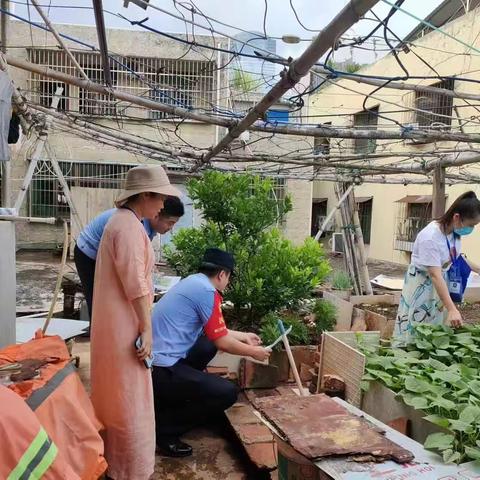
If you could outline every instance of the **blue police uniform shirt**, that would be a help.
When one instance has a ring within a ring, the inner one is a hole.
[[[153,310],[152,315],[153,353],[153,366],[170,367],[185,357],[203,332],[210,340],[214,341],[228,333],[221,310],[222,297],[204,274],[198,273],[187,277],[175,285],[158,301]]]
[[[102,235],[106,225],[111,217],[117,210],[115,207],[102,213],[93,219],[80,233],[76,243],[79,249],[86,255],[93,260],[96,260],[98,250]],[[143,219],[142,222],[148,236],[151,241],[156,236],[156,232],[153,229],[148,219]]]

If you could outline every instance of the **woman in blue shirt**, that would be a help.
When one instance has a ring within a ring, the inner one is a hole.
[[[110,219],[117,209],[113,208],[102,213],[96,217],[86,226],[77,239],[74,251],[74,259],[78,274],[81,282],[88,308],[89,316],[91,318],[96,258],[99,246],[105,227]],[[184,214],[184,206],[181,200],[176,197],[168,197],[164,203],[164,208],[152,219],[143,219],[142,222],[149,238],[153,240],[157,234],[167,234]]]

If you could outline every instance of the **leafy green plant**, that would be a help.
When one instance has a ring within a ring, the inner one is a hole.
[[[278,319],[281,319],[284,325],[285,329],[288,329],[291,325],[292,329],[288,336],[289,342],[292,346],[309,344],[310,336],[308,328],[301,317],[295,314],[288,312],[281,315],[274,313],[269,313],[262,319],[260,329],[260,336],[264,345],[269,345],[275,341],[280,334],[278,326]],[[282,344],[279,343],[273,348],[280,349]]]
[[[193,179],[188,182],[187,188],[196,208],[202,211],[205,222],[200,228],[181,229],[172,239],[172,247],[166,247],[164,251],[169,264],[182,276],[196,272],[204,250],[209,247],[223,248],[233,253],[236,261],[235,275],[225,295],[225,299],[233,304],[233,315],[235,322],[232,326],[251,329],[255,331],[259,329],[259,319],[270,312],[285,308],[293,308],[304,298],[309,296],[313,288],[322,282],[330,270],[320,244],[309,237],[301,246],[296,246],[282,236],[273,225],[279,224],[292,207],[289,195],[279,202],[273,194],[273,186],[271,180],[251,175],[236,175],[210,171],[199,179]]]
[[[336,271],[332,278],[332,288],[336,289],[337,290],[349,290],[353,287],[352,282],[349,276],[346,272],[342,271]]]
[[[422,325],[417,325],[415,340],[404,348],[379,347],[378,351],[366,350],[367,362],[365,381],[379,381],[397,393],[407,405],[426,413],[425,419],[443,428],[447,432],[430,435],[425,442],[425,447],[439,451],[447,463],[458,463],[469,459],[480,460],[480,355],[480,325],[468,325],[456,330],[443,326]]]
[[[312,312],[315,317],[315,331],[318,337],[325,331],[332,331],[336,324],[337,307],[331,302],[327,300],[323,299],[318,299],[315,303],[313,307]]]

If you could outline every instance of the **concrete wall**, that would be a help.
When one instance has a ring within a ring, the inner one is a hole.
[[[395,202],[407,195],[432,195],[432,187],[428,185],[376,185],[366,183],[354,189],[357,196],[373,196],[373,203],[370,258],[405,263],[409,260],[409,254],[393,249],[398,206]],[[339,80],[311,96],[309,103],[309,115],[326,115],[309,120],[316,123],[331,121],[333,126],[350,126],[353,122],[353,114],[362,111],[365,98],[375,87],[347,80]],[[438,71],[440,75],[460,76],[480,80],[480,56],[470,51],[454,40],[440,33],[433,32],[416,41],[413,49]],[[411,116],[403,112],[391,113],[396,110],[404,110],[409,106],[414,92],[386,89],[382,89],[367,100],[367,108],[379,106],[379,113],[388,118],[379,118],[378,129],[387,130],[400,128],[393,120],[406,124],[414,121]],[[480,18],[480,10],[476,9],[441,28],[451,35],[480,49],[480,39],[478,35],[478,22]],[[419,152],[431,151],[437,148],[454,148],[458,145],[453,142],[441,142],[418,145],[408,141],[377,140],[376,152]],[[402,75],[402,71],[391,54],[376,63],[363,69],[358,73],[386,76]],[[472,120],[464,126],[465,133],[479,132],[478,111],[462,100],[454,99],[454,106],[458,105],[460,116]],[[435,75],[412,53],[401,53],[399,58],[412,75],[425,76]],[[328,197],[328,211],[335,207],[336,201],[332,183],[316,181],[313,190],[313,198]],[[468,190],[473,190],[480,196],[480,188],[476,185],[457,184],[446,189],[448,196],[447,206],[461,194]],[[464,251],[473,258],[478,257],[478,245],[480,241],[480,227],[475,233],[464,240]],[[331,154],[348,154],[352,152],[352,141],[331,139]],[[456,81],[454,90],[480,94],[480,84]],[[415,80],[415,84],[421,83],[428,85],[436,82]],[[457,129],[459,122],[454,118],[452,128]],[[395,159],[389,158],[389,163]],[[455,118],[455,109],[452,114]]]
[[[60,161],[91,161],[135,164],[149,160],[112,147],[101,145],[93,140],[78,137],[53,125],[50,130],[48,144],[50,154]],[[153,122],[146,119],[132,120],[122,119],[120,125],[126,132],[143,136],[150,139],[180,145],[179,136],[188,144],[200,148],[207,148],[215,144],[217,132],[220,137],[224,134],[224,128],[216,132],[216,127],[192,121],[183,121],[175,133],[175,123],[166,121]],[[125,55],[148,57],[175,58],[182,57],[189,47],[169,39],[165,39],[153,33],[119,29],[109,29],[106,34],[110,52]],[[310,234],[311,183],[307,181],[295,181],[287,181],[287,190],[292,196],[294,210],[288,217],[285,226],[285,233],[287,237],[298,243]],[[23,225],[17,228],[17,240],[20,245],[39,246],[43,244],[51,246],[62,242],[62,228],[42,225]],[[14,45],[29,45],[33,34],[33,44],[38,47],[57,48],[55,39],[48,33],[13,20],[10,25],[9,31],[10,43]],[[14,148],[12,171],[12,191],[15,198],[24,176],[35,141],[33,137]],[[95,28],[87,26],[69,25],[57,25],[59,31],[93,45],[97,45],[97,34]],[[296,144],[307,145],[305,139],[275,137],[276,143],[270,146],[270,153],[285,152],[285,148],[294,149]],[[28,94],[30,73],[11,67],[10,72],[17,86]],[[184,59],[189,60],[204,60],[212,58],[212,52],[207,50],[194,51],[189,50]],[[28,60],[27,48],[10,49],[9,53],[23,59]],[[113,119],[95,117],[95,121],[119,129],[119,124]],[[197,41],[211,45],[213,41],[211,36],[197,36]],[[257,145],[252,145],[252,152],[265,146],[265,141]],[[73,49],[83,48],[70,41],[66,41],[67,45]],[[257,138],[259,134],[253,134],[252,139]],[[227,78],[221,78],[221,82],[225,82]],[[25,202],[23,212],[27,212]],[[46,152],[44,158],[49,158]]]

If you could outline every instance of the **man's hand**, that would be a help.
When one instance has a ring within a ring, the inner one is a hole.
[[[254,333],[245,333],[244,336],[243,342],[249,345],[254,346],[258,346],[262,344],[262,341],[259,336]]]
[[[271,350],[257,345],[251,355],[251,357],[258,361],[262,362],[267,361],[271,353]]]

